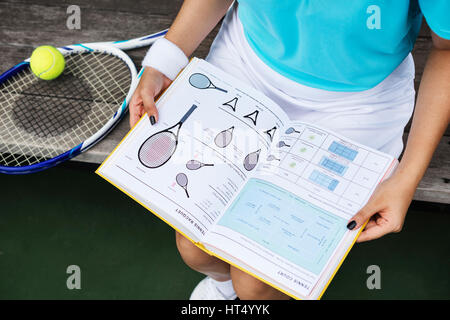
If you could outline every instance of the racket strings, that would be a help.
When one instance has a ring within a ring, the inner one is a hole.
[[[75,100],[63,97],[30,95],[25,93],[21,99],[21,103],[16,105],[12,110],[12,116],[17,126],[31,134],[43,138],[60,135],[84,120],[84,116],[88,114],[91,108],[91,104],[85,102],[93,100],[88,85],[80,81],[77,81],[70,75],[63,78],[62,82],[68,82],[66,91],[67,95],[73,95],[78,91],[84,95],[84,103],[79,103],[79,100]],[[37,82],[37,86],[41,86],[42,82]]]
[[[12,167],[26,166],[38,163],[54,157],[78,145],[93,135],[105,125],[123,102],[131,84],[131,76],[128,66],[119,58],[101,53],[91,52],[90,53],[76,54],[66,57],[66,68],[63,74],[57,79],[53,81],[43,81],[36,78],[29,69],[24,70],[0,85],[0,165]]]
[[[148,167],[152,168],[156,168],[161,166],[169,160],[172,155],[175,151],[176,147],[176,138],[174,134],[168,131],[164,131],[156,134],[148,139],[141,147],[139,151],[139,158],[142,164]]]
[[[114,77],[121,77],[129,73],[127,68],[120,73],[115,74],[120,66],[119,64],[112,65],[110,69],[101,67],[108,62],[104,60],[111,57],[107,55],[91,55],[93,56],[88,56],[83,64],[74,63],[72,73],[83,79],[91,85],[91,87],[96,95],[94,101],[108,102],[105,98],[114,98],[117,94],[126,95],[128,90],[124,90],[121,84],[116,81]],[[89,74],[89,77],[85,76]]]
[[[30,86],[34,83],[38,83],[39,80],[30,72],[26,72],[22,77],[18,77],[13,80],[9,79],[3,84],[0,87],[0,92],[7,94],[23,94],[40,96],[61,98],[65,98],[85,100],[91,97],[82,98],[82,92],[77,92],[73,95],[70,95],[70,92],[59,89],[58,87],[66,88],[69,81],[64,81],[65,77],[58,78],[58,82],[52,82],[52,86],[48,86],[48,82],[40,82],[41,86]],[[104,70],[104,62],[105,58],[111,58],[110,56],[102,54],[100,57],[96,57],[96,61],[89,61],[94,59],[83,58],[85,59],[83,64],[96,63],[98,65],[94,68],[85,66],[81,66],[80,56],[70,56],[66,57],[66,63],[72,68],[71,73],[67,73],[67,67],[66,70],[66,75],[72,76],[74,74],[83,78],[86,78],[87,71],[98,73]],[[97,78],[96,82],[88,78],[87,79],[93,88],[95,88],[102,84],[101,82],[106,80]],[[117,77],[127,76],[128,72],[128,68],[122,68],[122,72],[115,75]],[[112,65],[110,71],[115,72],[122,66],[116,63]],[[104,95],[99,91],[96,92],[100,95],[100,100],[104,100]],[[119,87],[120,93],[125,94],[125,90]],[[64,92],[65,95],[57,95],[58,91],[60,93]],[[13,85],[13,81],[17,81],[17,85]],[[57,85],[61,83],[63,85]]]

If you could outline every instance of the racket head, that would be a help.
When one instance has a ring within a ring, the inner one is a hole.
[[[190,197],[189,193],[187,189],[188,182],[188,178],[186,174],[182,173],[178,173],[176,177],[176,180],[177,184],[185,190],[185,195],[186,193],[187,198],[191,198]]]
[[[217,147],[221,148],[225,148],[226,147],[230,144],[233,138],[234,125],[228,129],[222,131],[217,134],[214,141]]]
[[[295,129],[292,127],[288,128],[285,132],[285,134],[290,134],[294,133]]]
[[[172,132],[168,130],[164,130],[154,134],[147,139],[140,147],[138,153],[138,158],[141,164],[148,168],[154,169],[162,166],[170,160],[176,149],[177,145],[177,139],[176,135]]]
[[[258,150],[247,155],[244,160],[243,165],[246,170],[249,171],[253,170],[256,166],[259,160],[260,152],[261,154],[261,149]]]
[[[191,75],[189,79],[189,83],[194,87],[198,89],[206,89],[210,88],[212,84],[209,78],[205,75],[201,73],[195,73]]]
[[[289,128],[285,131],[285,134],[300,133],[302,133],[298,131],[294,129],[296,128],[291,127]]]
[[[277,145],[278,148],[286,147],[290,147],[291,146],[287,144],[283,141],[279,141]]]
[[[39,80],[31,71],[28,59],[9,70],[0,76],[0,173],[13,174],[22,174],[36,172],[49,168],[74,157],[90,148],[103,138],[122,118],[126,112],[128,103],[137,84],[137,71],[131,59],[120,49],[99,44],[79,45],[63,47],[58,49],[66,58],[66,69],[60,77],[51,81]]]
[[[201,168],[204,164],[199,161],[195,160],[189,160],[186,164],[186,168],[189,170],[197,170]]]
[[[197,160],[189,160],[186,164],[186,168],[189,170],[197,170],[203,167],[212,166],[214,166],[214,164],[208,163],[203,163]]]
[[[178,173],[176,177],[176,181],[178,185],[184,188],[186,188],[188,184],[188,179],[186,174],[182,173]]]
[[[139,161],[145,166],[153,169],[158,168],[168,162],[175,152],[178,144],[178,134],[183,124],[191,115],[197,107],[196,105],[192,105],[190,109],[186,112],[179,122],[171,127],[156,133],[151,136],[143,143],[139,149],[138,154]],[[176,133],[172,132],[173,129]]]

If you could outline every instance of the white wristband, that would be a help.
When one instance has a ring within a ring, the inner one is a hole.
[[[170,41],[165,38],[160,38],[162,39],[157,40],[148,51],[142,63],[142,67],[151,67],[159,71],[171,80],[174,80],[180,71],[188,64],[189,60],[181,49],[176,45]]]

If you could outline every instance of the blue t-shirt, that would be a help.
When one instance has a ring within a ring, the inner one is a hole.
[[[304,85],[332,91],[360,91],[369,89],[375,86],[387,77],[403,60],[411,51],[415,42],[424,16],[432,30],[442,38],[450,39],[450,0],[239,0],[238,14],[243,26],[245,35],[249,44],[258,56],[269,66],[281,74]]]

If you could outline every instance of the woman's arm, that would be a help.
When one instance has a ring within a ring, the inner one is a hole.
[[[177,45],[185,54],[188,58],[205,38],[215,27],[225,14],[233,2],[233,0],[185,0],[177,16],[165,38]]]
[[[450,40],[445,40],[432,33],[433,44],[433,48],[429,56],[420,85],[413,120],[406,147],[401,163],[397,169],[399,176],[403,176],[404,181],[416,187],[423,176],[431,159],[432,155],[449,123],[450,115]]]
[[[444,40],[432,32],[433,48],[428,58],[420,85],[412,124],[404,154],[400,163],[393,176],[381,184],[369,201],[351,220],[349,224],[350,229],[361,227],[367,219],[371,218],[366,227],[359,237],[358,242],[366,241],[378,238],[388,233],[399,232],[402,228],[407,211],[415,191],[427,168],[434,152],[450,120],[450,40]],[[356,225],[351,222],[355,221]]]
[[[168,40],[180,48],[188,58],[204,39],[213,29],[225,14],[234,0],[185,0],[176,18],[165,37]],[[130,102],[130,125],[133,126],[142,116],[146,112],[156,122],[158,118],[158,114],[154,100],[159,93],[170,85],[171,80],[155,69],[150,67],[146,67],[139,84]]]

